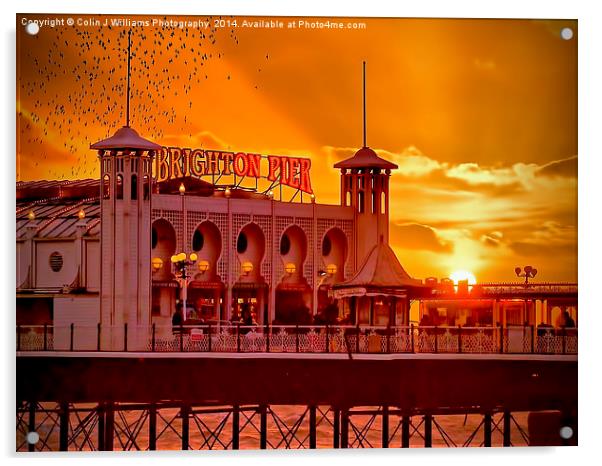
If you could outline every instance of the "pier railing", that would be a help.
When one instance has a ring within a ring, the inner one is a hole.
[[[16,344],[17,351],[81,351],[239,353],[382,353],[464,353],[489,354],[493,353],[516,354],[577,354],[578,341],[576,328],[535,327],[530,325],[501,327],[423,326],[345,326],[269,325],[259,326],[223,325],[132,326],[127,324],[116,326],[71,324],[66,326],[36,325],[17,325]]]

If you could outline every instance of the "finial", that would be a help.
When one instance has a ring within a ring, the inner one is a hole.
[[[127,72],[127,84],[126,107],[126,127],[129,127],[130,113],[130,72],[131,50],[131,30],[128,30],[128,49]]]
[[[367,62],[363,61],[363,147],[367,147],[366,126],[367,128],[366,113],[366,63]]]

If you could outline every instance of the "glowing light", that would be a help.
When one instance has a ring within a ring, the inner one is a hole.
[[[156,258],[152,258],[151,262],[153,271],[157,271],[161,269],[163,265],[163,261],[161,258],[155,257]]]
[[[475,275],[471,272],[464,270],[458,270],[451,273],[449,277],[453,282],[457,285],[459,281],[468,280],[468,285],[474,285],[477,281]]]

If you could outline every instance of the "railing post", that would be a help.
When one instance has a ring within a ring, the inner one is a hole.
[[[531,337],[531,353],[533,354],[535,351],[535,325],[532,324],[530,327],[531,327],[530,335]]]
[[[99,321],[97,324],[97,351],[100,352],[101,350],[101,324]]]
[[[237,325],[237,353],[240,353],[241,346],[240,333],[240,322],[238,322]]]
[[[436,325],[434,329],[435,335],[435,349],[434,347],[435,353],[438,353],[438,328]]]
[[[460,325],[458,325],[458,353],[462,353],[462,326]]]
[[[179,326],[180,332],[179,338],[180,346],[180,352],[183,352],[183,325],[181,322]]]
[[[152,324],[151,331],[151,351],[154,352],[155,352],[156,344],[156,323],[153,322]]]
[[[414,325],[412,322],[411,326],[410,331],[411,329],[411,353],[415,353],[415,349],[414,332]]]
[[[504,353],[504,331],[503,324],[500,324],[499,327],[500,337],[499,339],[500,343],[500,347],[499,351],[500,353]]]
[[[71,323],[70,326],[70,351],[73,351],[74,347],[74,323]]]
[[[208,326],[208,352],[212,352],[212,326],[210,323]]]
[[[327,353],[329,353],[329,326],[327,323],[325,328],[326,334],[325,342],[326,344],[325,351]]]
[[[44,323],[43,340],[43,351],[47,351],[47,323]]]
[[[299,350],[299,327],[297,323],[295,327],[296,335],[296,351],[298,354]]]
[[[128,322],[124,323],[124,342],[123,346],[124,348],[124,352],[127,352],[128,350]]]
[[[386,351],[389,355],[391,352],[391,328],[390,321],[387,326],[386,345]]]
[[[22,329],[20,324],[18,325],[17,326],[17,351],[20,351],[21,349],[21,337]]]
[[[266,352],[269,353],[270,351],[270,330],[269,323],[266,323],[265,328],[266,349]]]

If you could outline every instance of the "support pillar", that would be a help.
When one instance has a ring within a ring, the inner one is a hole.
[[[381,428],[382,436],[382,448],[388,448],[389,444],[389,409],[388,405],[384,405],[382,411],[382,430]]]
[[[260,413],[260,449],[267,449],[267,406],[262,405],[259,407]]]
[[[486,413],[484,416],[484,446],[487,447],[491,447],[492,437],[492,417],[491,413]]]
[[[401,440],[401,448],[409,448],[410,444],[410,429],[411,419],[409,415],[402,415]]]
[[[105,451],[105,415],[103,405],[102,403],[99,403],[96,409],[97,410],[98,424],[98,451]]]
[[[510,447],[511,445],[511,415],[509,411],[504,411],[503,414],[503,446],[506,447]]]
[[[106,451],[113,451],[114,435],[114,405],[112,402],[108,402],[105,407],[105,447]]]
[[[59,413],[59,451],[68,451],[69,427],[69,407],[68,403],[61,403]]]
[[[157,413],[156,404],[152,403],[149,408],[149,450],[152,451],[156,450],[157,430],[156,431],[157,425]]]
[[[316,431],[316,406],[310,406],[309,409],[309,449],[316,449],[317,432]]]
[[[348,440],[349,418],[349,414],[347,409],[341,410],[341,442],[340,447],[345,449],[348,448]]]
[[[36,403],[37,402],[33,401],[29,403],[29,410],[28,433],[31,432],[35,432],[36,430],[35,414],[36,410]],[[35,451],[35,444],[31,443],[28,442],[28,451],[31,452]]]
[[[180,414],[182,422],[182,433],[181,444],[182,450],[189,450],[189,423],[190,409],[188,405],[182,405],[180,410]]]
[[[233,450],[239,450],[239,433],[240,435],[239,427],[240,413],[238,404],[233,407],[232,418],[232,446]]]
[[[432,447],[432,415],[428,414],[427,413],[424,417],[424,444],[425,448],[429,448]]]
[[[333,409],[333,448],[337,449],[340,448],[340,411],[337,409]]]

